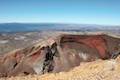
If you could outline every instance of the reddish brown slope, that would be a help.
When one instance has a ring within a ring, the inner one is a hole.
[[[103,34],[99,35],[62,35],[57,37],[57,39],[50,39],[35,45],[28,48],[17,50],[13,52],[7,54],[0,58],[0,75],[1,77],[10,76],[15,76],[21,74],[26,74],[24,75],[33,74],[43,74],[49,72],[56,72],[67,71],[74,67],[79,66],[81,62],[87,62],[94,61],[97,59],[108,59],[112,56],[116,57],[119,53],[119,47],[120,49],[119,43],[120,45],[120,40],[119,38],[115,38],[107,35],[101,35]]]

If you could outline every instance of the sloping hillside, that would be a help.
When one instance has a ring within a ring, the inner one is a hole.
[[[40,75],[36,75],[20,76],[8,78],[1,78],[0,80],[6,80],[4,79],[9,80],[119,80],[120,78],[120,56],[115,60],[99,60],[91,62],[86,63],[82,63],[80,66],[73,69],[68,72],[53,73],[45,74],[41,76]]]
[[[89,35],[78,35],[68,34],[64,34],[53,38],[50,38],[42,42],[40,42],[32,46],[30,46],[26,48],[16,50],[4,55],[0,57],[0,77],[9,77],[23,75],[23,76],[32,75],[40,75],[38,76],[48,73],[54,73],[53,76],[57,76],[55,75],[61,76],[62,71],[63,72],[70,71],[70,73],[73,72],[72,74],[66,73],[62,73],[69,76],[78,75],[76,72],[80,74],[80,76],[82,76],[81,74],[89,74],[82,78],[85,78],[91,75],[94,76],[95,76],[100,73],[100,76],[102,73],[106,73],[106,69],[107,67],[109,71],[113,70],[112,66],[113,68],[115,64],[120,65],[115,60],[120,53],[120,39],[115,37],[109,36],[105,34]],[[80,68],[75,68],[76,67],[77,67],[80,66]],[[99,72],[98,68],[99,69],[102,69]],[[72,70],[74,67],[75,69],[76,70]],[[102,72],[100,72],[101,71],[104,71],[105,72]],[[112,61],[110,60],[111,58],[112,60]],[[109,76],[111,74],[110,72]],[[64,78],[66,77],[61,77]],[[104,69],[105,67],[105,71]]]

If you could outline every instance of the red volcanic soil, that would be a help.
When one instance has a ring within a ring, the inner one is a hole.
[[[55,39],[50,39],[35,45],[28,48],[17,50],[10,53],[6,54],[0,58],[0,76],[3,77],[12,76],[16,76],[20,74],[28,75],[29,74],[42,74],[52,72],[54,72],[69,71],[70,69],[80,65],[81,62],[89,62],[94,61],[98,59],[105,59],[116,58],[119,54],[120,43],[120,39],[119,38],[115,38],[104,34],[96,35],[76,35],[64,34],[66,35],[61,35],[59,36]]]

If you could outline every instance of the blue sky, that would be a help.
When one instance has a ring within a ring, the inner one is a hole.
[[[88,24],[94,24],[111,25],[120,25],[120,0],[0,0],[0,23],[13,22],[19,22],[30,23],[28,22],[37,23],[71,23]]]

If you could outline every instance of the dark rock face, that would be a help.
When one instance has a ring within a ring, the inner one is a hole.
[[[62,35],[57,38],[59,39],[52,39],[45,41],[45,43],[37,45],[32,46],[34,47],[26,48],[21,50],[17,50],[11,53],[9,53],[1,57],[0,58],[0,75],[1,77],[12,76],[16,76],[20,74],[28,75],[29,74],[42,74],[46,73],[53,72],[67,71],[74,67],[79,66],[81,62],[88,62],[93,61],[97,59],[107,59],[114,58],[119,55],[120,43],[120,39],[118,38],[114,38],[110,36],[106,35]]]

